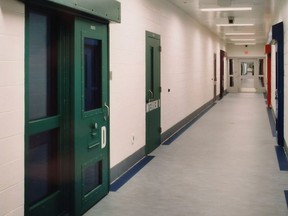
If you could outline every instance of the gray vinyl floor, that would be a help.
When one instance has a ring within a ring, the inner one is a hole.
[[[228,94],[194,124],[188,129],[170,145],[162,145],[152,153],[156,157],[122,187],[116,192],[112,192],[85,214],[85,216],[287,216],[287,207],[283,190],[288,190],[288,172],[280,171],[275,153],[276,139],[272,137],[263,94],[249,93],[240,94]]]

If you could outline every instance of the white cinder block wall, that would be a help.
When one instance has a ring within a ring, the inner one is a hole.
[[[24,215],[24,129],[24,5],[15,0],[0,0],[0,87],[0,215],[10,216],[15,215],[19,216]]]
[[[287,143],[288,141],[288,112],[286,108],[287,106],[288,108],[288,79],[287,75],[288,67],[288,1],[284,0],[280,0],[277,4],[276,12],[274,13],[275,17],[274,16],[273,24],[278,24],[276,23],[283,22],[284,24],[284,137]],[[275,72],[276,65],[275,61],[273,61],[275,58],[275,46],[272,46],[272,81],[271,79],[272,85],[272,90],[271,94],[272,98],[272,104],[274,112],[276,108],[275,95],[275,85],[276,81]]]
[[[113,77],[110,82],[111,128],[111,168],[145,145],[145,30],[161,35],[161,43],[162,47],[161,60],[161,83],[162,87],[161,122],[163,132],[170,128],[207,102],[213,98],[213,54],[217,53],[217,73],[218,79],[217,94],[219,94],[219,88],[220,49],[226,50],[224,44],[213,34],[208,30],[197,23],[189,16],[166,0],[121,0],[121,8],[122,20],[121,24],[112,24],[110,27],[110,68],[113,73]],[[132,144],[132,136],[135,136],[135,140]],[[225,90],[227,87],[225,80]]]

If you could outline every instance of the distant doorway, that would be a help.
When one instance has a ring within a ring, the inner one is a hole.
[[[222,50],[220,50],[220,99],[222,99],[224,95],[224,65],[226,54],[226,52]]]
[[[245,58],[238,59],[240,58],[230,58],[228,61],[228,92],[236,93],[241,92],[250,93],[257,92],[261,93],[266,91],[266,73],[264,65],[265,65],[265,59],[261,58],[251,58],[243,59]]]
[[[240,92],[257,92],[255,82],[255,62],[250,60],[240,61],[240,71],[241,75],[240,84]]]
[[[214,66],[213,81],[214,83],[213,87],[214,85],[213,94],[213,101],[215,102],[217,99],[217,55],[218,54],[214,53],[214,58],[213,62]]]

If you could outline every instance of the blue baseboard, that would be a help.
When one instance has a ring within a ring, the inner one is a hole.
[[[118,190],[125,184],[136,174],[145,166],[156,156],[147,156],[145,157],[137,163],[130,169],[115,181],[110,185],[110,191],[115,192]]]
[[[286,203],[287,209],[288,207],[288,191],[286,189],[284,192]]]
[[[273,137],[276,137],[277,135],[276,128],[276,124],[275,119],[273,114],[273,110],[272,109],[267,107],[267,112],[269,120],[271,131]]]
[[[133,166],[142,159],[145,155],[145,146],[144,146],[134,153],[116,165],[110,169],[110,182],[113,182],[122,175]]]
[[[288,171],[288,163],[285,151],[283,147],[281,146],[275,146],[275,149],[278,161],[280,171]]]
[[[169,145],[178,137],[188,128],[204,115],[204,114],[212,108],[215,104],[213,100],[211,100],[192,113],[188,116],[163,133],[162,135],[161,133],[161,141],[162,145]]]

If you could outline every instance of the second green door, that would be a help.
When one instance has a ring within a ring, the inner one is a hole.
[[[150,32],[146,32],[146,144],[145,148],[146,154],[150,153],[160,145],[160,141],[161,127],[160,122],[161,108],[160,110],[161,105],[160,94],[161,94],[160,79],[160,54],[161,50],[160,41],[160,36],[156,34]]]

